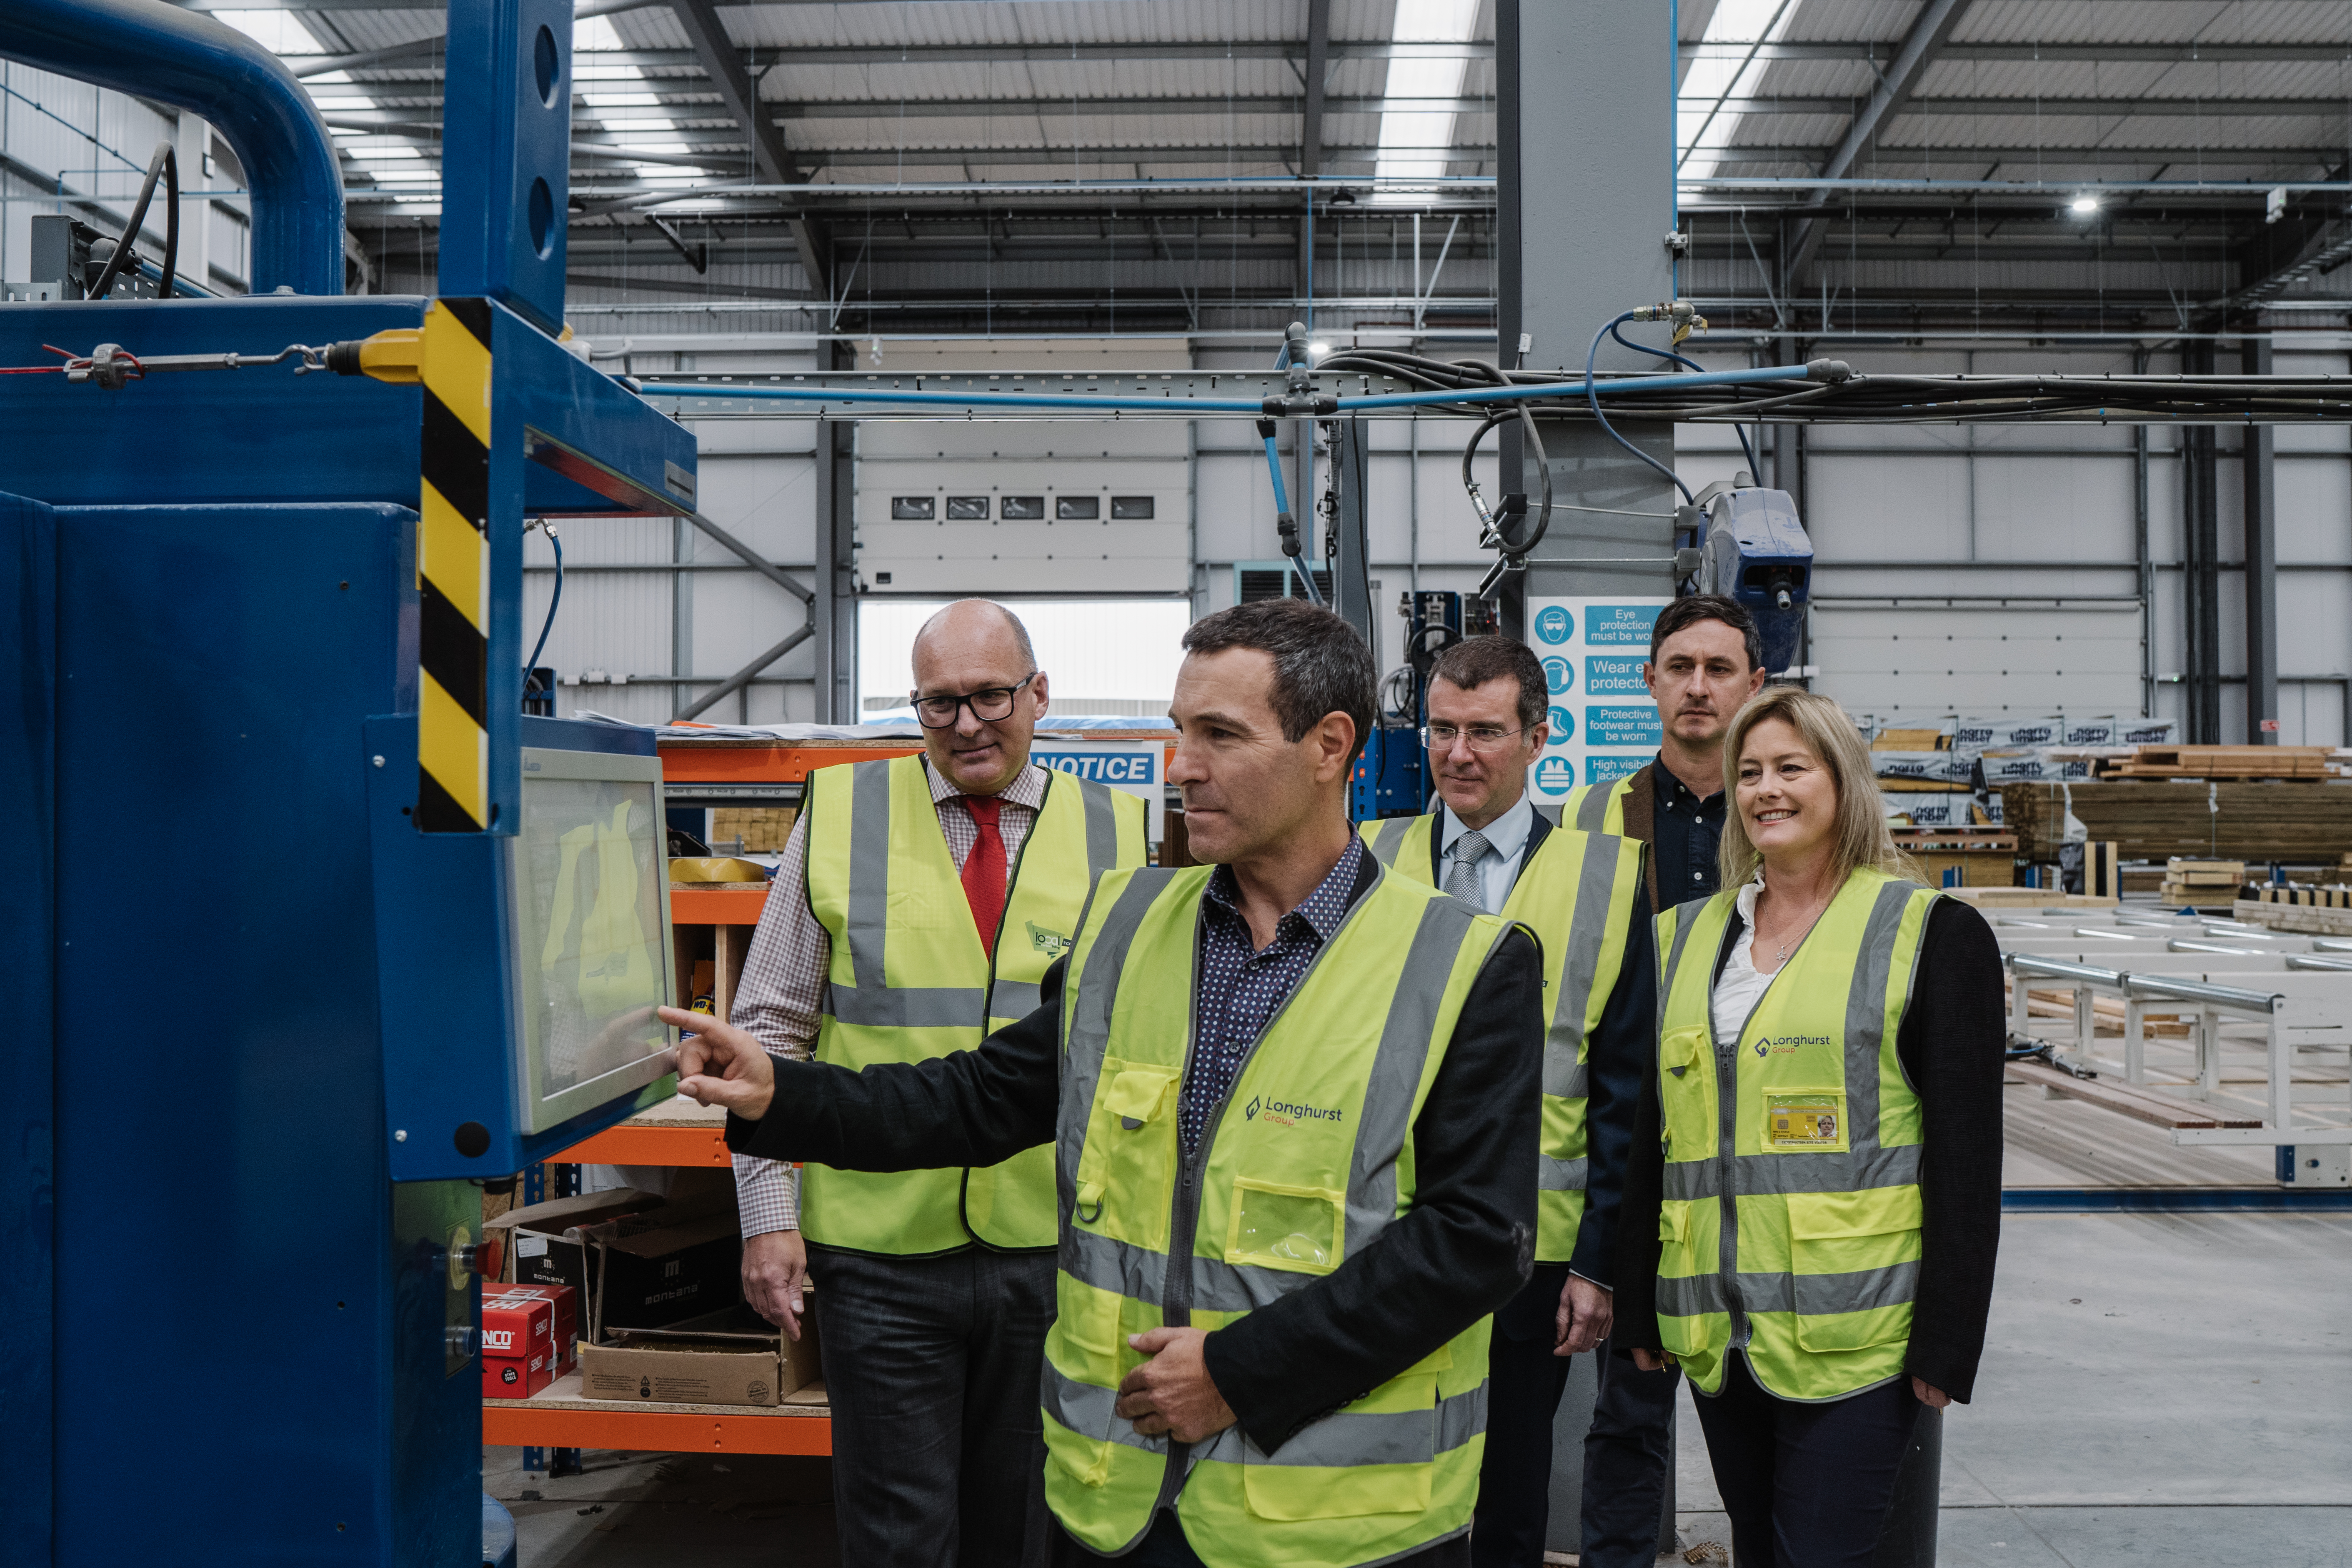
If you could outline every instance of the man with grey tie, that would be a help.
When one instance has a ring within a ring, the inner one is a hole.
[[[1649,913],[1638,843],[1575,828],[1536,808],[1526,795],[1528,771],[1549,740],[1547,683],[1538,658],[1517,639],[1482,636],[1447,647],[1432,671],[1424,739],[1438,800],[1427,815],[1362,825],[1365,842],[1391,872],[1440,887],[1454,898],[1528,926],[1542,942],[1546,1014],[1535,1269],[1528,1284],[1496,1314],[1491,1344],[1488,1429],[1471,1542],[1475,1568],[1535,1568],[1543,1559],[1552,1459],[1552,1425],[1572,1354],[1594,1350],[1611,1329],[1616,1220],[1636,1100],[1654,1058]]]

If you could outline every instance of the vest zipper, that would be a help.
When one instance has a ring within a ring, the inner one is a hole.
[[[1204,1116],[1202,1142],[1191,1157],[1181,1160],[1173,1204],[1162,1299],[1163,1327],[1189,1327],[1192,1303],[1192,1258],[1198,1223],[1198,1188],[1234,1088],[1238,1085],[1258,1047],[1388,873],[1374,856],[1375,881],[1350,905],[1334,935],[1317,951],[1307,968],[1244,1051],[1224,1092]],[[1171,1437],[1168,1467],[1151,1512],[1172,1509],[1186,1479],[1191,1445]],[[1189,994],[1192,1016],[1183,1079],[1180,1080],[1179,1135],[1181,1147],[1181,1083],[1189,1080],[1198,1046],[1200,1020],[1197,1009],[1201,942],[1205,918],[1197,910]]]
[[[1727,1306],[1729,1334],[1727,1350],[1746,1348],[1753,1331],[1738,1289],[1738,1192],[1736,1186],[1737,1076],[1739,1047],[1753,1019],[1780,979],[1796,962],[1821,917],[1816,921],[1771,976],[1743,1018],[1728,1049],[1714,1041],[1713,984],[1708,988],[1706,1023],[1711,1043],[1716,1044],[1719,1106],[1717,1162],[1720,1173],[1718,1270]],[[1715,973],[1717,976],[1738,940],[1738,931],[1728,925]],[[1739,920],[1735,901],[1731,918]],[[1753,953],[1753,928],[1741,925],[1749,931]]]

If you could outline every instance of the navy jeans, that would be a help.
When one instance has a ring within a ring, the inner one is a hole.
[[[1657,1552],[1668,1478],[1674,1458],[1671,1422],[1682,1373],[1675,1367],[1647,1373],[1605,1342],[1599,1353],[1600,1386],[1592,1420],[1584,1445],[1580,1558],[1585,1568],[1652,1568]]]
[[[1748,1568],[1868,1568],[1892,1503],[1899,1469],[1921,1407],[1906,1378],[1827,1404],[1804,1404],[1777,1399],[1756,1384],[1742,1354],[1732,1354],[1719,1395],[1695,1398],[1717,1483],[1732,1523],[1734,1562]]]

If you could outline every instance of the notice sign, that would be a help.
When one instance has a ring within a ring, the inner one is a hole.
[[[1613,782],[1637,770],[1654,756],[1661,742],[1661,723],[1642,676],[1655,618],[1670,599],[1531,598],[1528,604],[1529,642],[1543,665],[1549,691],[1550,731],[1546,750],[1530,772],[1530,795],[1538,805],[1558,804],[1580,784]]]
[[[1128,742],[1048,741],[1046,731],[1040,731],[1032,743],[1031,761],[1043,768],[1066,773],[1140,797],[1147,805],[1148,837],[1155,843],[1160,840],[1165,803],[1164,759],[1165,742]]]

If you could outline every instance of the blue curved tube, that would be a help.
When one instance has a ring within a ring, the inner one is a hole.
[[[204,15],[149,0],[8,0],[0,6],[0,56],[42,69],[191,110],[219,132],[245,168],[252,211],[252,291],[261,295],[284,285],[308,296],[342,294],[344,196],[333,141],[304,90],[282,62],[255,40]]]
[[[1250,398],[1189,398],[1054,393],[964,393],[668,382],[638,377],[645,395],[764,399],[808,404],[884,404],[918,406],[1061,408],[1103,412],[1168,412],[1177,407],[1194,412],[1265,415],[1262,400]],[[1501,403],[1561,395],[1564,389],[1582,387],[1572,381],[1535,384],[1339,397],[1336,411]],[[1804,365],[1642,377],[1638,382],[1610,383],[1603,390],[1663,390],[1809,380],[1811,375]]]
[[[1275,437],[1266,437],[1264,441],[1278,514],[1287,515],[1290,510],[1286,487],[1281,471]]]

